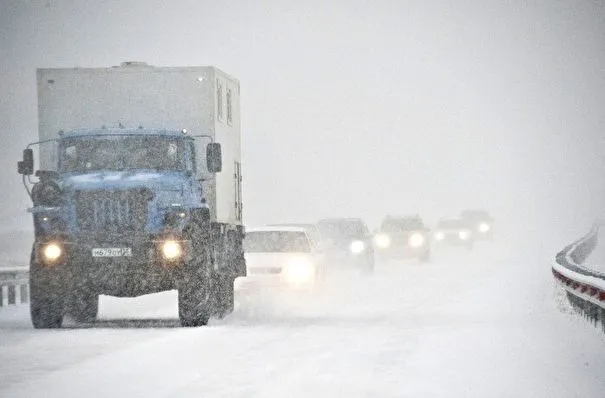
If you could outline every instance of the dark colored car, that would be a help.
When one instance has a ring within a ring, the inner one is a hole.
[[[389,216],[384,217],[381,225],[374,238],[374,242],[376,249],[377,258],[383,261],[402,258],[416,258],[423,263],[430,261],[431,246],[430,231],[425,225],[421,217],[417,215],[409,216]]]
[[[472,226],[475,237],[475,240],[483,240],[492,241],[494,236],[494,220],[487,211],[483,210],[465,210],[461,212],[460,217],[468,221]]]
[[[438,222],[433,235],[435,244],[441,246],[451,245],[456,246],[463,246],[470,250],[474,246],[476,234],[473,229],[473,224],[463,218],[458,217],[456,218],[442,218]]]
[[[324,250],[327,266],[331,267],[339,265],[358,267],[365,272],[372,272],[374,268],[374,251],[372,241],[372,236],[366,224],[360,218],[332,218],[319,220],[317,227],[321,236],[321,244]]]

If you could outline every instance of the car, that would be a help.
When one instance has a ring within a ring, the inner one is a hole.
[[[234,284],[236,291],[314,291],[319,287],[323,279],[323,266],[320,254],[315,250],[311,239],[305,229],[300,227],[272,226],[247,229],[244,241],[244,252],[247,268],[247,276],[236,279]]]
[[[450,218],[443,218],[439,220],[433,234],[435,244],[439,246],[463,246],[470,250],[474,246],[476,234],[473,229],[473,224],[461,217],[452,217]]]
[[[366,273],[372,273],[374,269],[374,251],[373,247],[372,236],[367,226],[363,220],[359,218],[326,218],[318,221],[317,227],[321,236],[321,243],[325,253],[325,259],[327,267],[331,268],[340,266],[357,268]]]
[[[386,261],[401,258],[417,258],[421,263],[425,263],[430,260],[431,248],[431,241],[430,230],[425,225],[420,215],[400,216],[387,215],[383,220],[379,229],[374,236],[374,244],[376,248],[376,255],[379,260]]]
[[[494,235],[494,220],[487,211],[483,210],[464,210],[460,213],[460,217],[466,220],[472,224],[472,227],[475,234],[475,240],[493,241]]]

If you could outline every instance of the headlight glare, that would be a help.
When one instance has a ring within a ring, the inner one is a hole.
[[[350,251],[355,254],[358,254],[364,251],[365,249],[365,244],[363,241],[357,240],[355,241],[353,241],[350,246]]]
[[[480,223],[478,227],[478,231],[482,233],[487,233],[491,228],[491,226],[487,223]]]
[[[43,255],[45,261],[50,262],[54,262],[58,260],[61,256],[63,254],[63,250],[61,245],[59,243],[55,242],[51,242],[47,244],[46,244],[43,249],[42,251]]]
[[[424,236],[420,233],[414,233],[408,238],[408,243],[410,247],[417,248],[423,246],[425,242],[425,240]]]
[[[384,249],[384,248],[388,248],[391,244],[391,240],[389,236],[385,234],[377,234],[375,238],[375,243],[377,247]]]
[[[439,241],[441,241],[445,239],[445,234],[442,232],[437,232],[435,235],[435,239]]]
[[[469,239],[471,235],[469,231],[465,230],[461,230],[460,232],[459,230],[459,238],[462,240],[467,240]]]
[[[313,281],[315,276],[315,268],[312,262],[304,258],[295,257],[290,260],[286,265],[282,271],[283,275],[287,283],[294,284],[302,284],[309,283]]]
[[[177,241],[173,240],[166,240],[161,247],[162,254],[165,260],[176,260],[182,257],[183,253],[183,249],[181,243]]]

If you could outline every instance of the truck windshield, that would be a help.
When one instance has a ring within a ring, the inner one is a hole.
[[[77,137],[64,139],[61,145],[59,167],[61,172],[108,170],[114,170],[118,171],[132,169],[173,170],[185,170],[185,144],[183,140],[171,137],[147,136],[96,136],[94,137]]]

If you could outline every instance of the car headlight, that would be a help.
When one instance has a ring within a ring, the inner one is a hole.
[[[384,249],[384,248],[388,248],[391,244],[391,240],[389,236],[385,234],[377,234],[375,238],[375,243],[377,247]]]
[[[478,231],[481,233],[487,233],[491,228],[491,226],[487,223],[480,223],[478,227]]]
[[[437,232],[435,235],[435,239],[439,241],[441,241],[445,239],[445,234],[442,232]]]
[[[352,253],[354,254],[358,254],[364,251],[365,249],[365,244],[363,241],[357,240],[351,243],[349,248]]]
[[[465,230],[461,230],[458,235],[461,240],[467,240],[469,239],[471,235],[469,231]]]
[[[183,249],[181,243],[177,241],[169,239],[171,240],[167,240],[161,244],[161,252],[165,260],[172,261],[176,260],[182,257],[183,253]]]
[[[304,258],[300,258],[296,257],[291,259],[285,266],[282,270],[282,275],[286,282],[290,284],[303,284],[313,282],[315,275],[315,268],[314,264],[310,261]]]
[[[408,243],[410,247],[417,248],[423,246],[425,242],[425,239],[423,235],[419,233],[414,233],[408,238]]]

